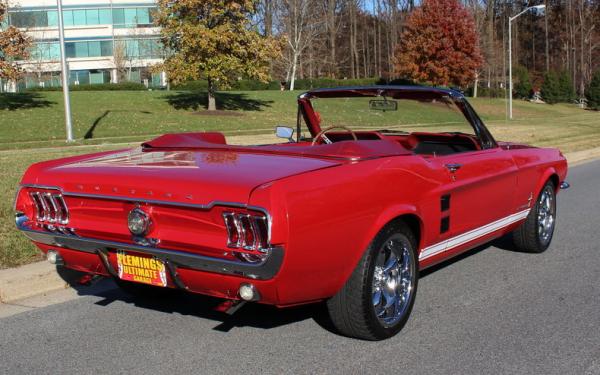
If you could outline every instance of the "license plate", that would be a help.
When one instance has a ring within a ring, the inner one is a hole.
[[[167,285],[166,270],[164,262],[151,256],[136,255],[122,251],[117,251],[118,276],[123,280],[164,287]]]

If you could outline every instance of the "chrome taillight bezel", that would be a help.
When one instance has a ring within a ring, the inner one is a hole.
[[[255,214],[227,211],[222,214],[227,234],[227,248],[240,249],[248,251],[257,251],[264,254],[267,253],[270,247],[269,242],[269,225],[268,218],[263,214]],[[251,241],[248,241],[248,231],[251,231]]]
[[[69,210],[64,198],[60,192],[54,192],[33,190],[35,191],[29,191],[29,195],[33,209],[34,214],[32,219],[41,224],[57,225],[67,225],[70,219]]]

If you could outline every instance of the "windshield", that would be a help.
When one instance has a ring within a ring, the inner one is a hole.
[[[370,97],[320,98],[311,98],[311,102],[322,130],[332,126],[342,126],[355,130],[387,130],[397,132],[457,132],[469,134],[474,134],[473,128],[453,100],[448,97],[444,98],[422,100],[402,99],[368,96]]]

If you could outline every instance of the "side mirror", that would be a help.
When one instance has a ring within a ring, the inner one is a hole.
[[[294,130],[293,128],[284,126],[277,126],[276,129],[276,135],[277,137],[286,139],[290,142],[294,142],[293,138]]]

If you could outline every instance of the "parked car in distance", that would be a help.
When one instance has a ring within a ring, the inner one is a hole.
[[[32,165],[22,178],[15,205],[17,227],[43,251],[53,263],[95,275],[111,277],[130,294],[150,294],[171,288],[223,298],[231,310],[249,301],[283,307],[325,302],[333,323],[341,334],[367,340],[381,340],[395,335],[407,322],[416,297],[420,271],[511,232],[517,250],[540,253],[550,246],[556,223],[556,193],[566,186],[567,162],[559,150],[496,141],[461,93],[451,90],[424,87],[378,86],[311,90],[298,97],[298,118],[295,127],[277,127],[282,143],[252,146],[229,145],[221,133],[188,133],[163,135],[134,148],[48,161]]]

